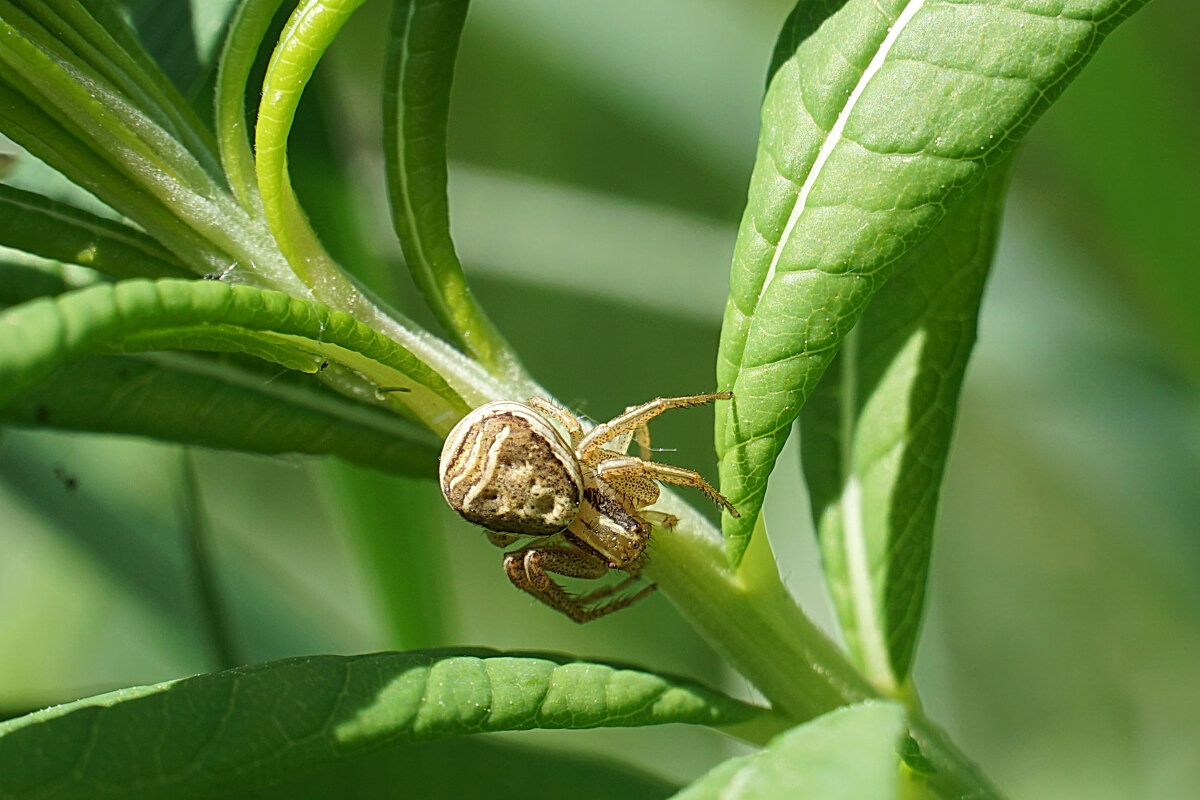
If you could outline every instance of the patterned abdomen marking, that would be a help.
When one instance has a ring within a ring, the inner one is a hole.
[[[463,418],[448,436],[441,456],[440,483],[447,502],[466,519],[491,530],[534,536],[545,536],[557,533],[571,524],[579,513],[582,479],[572,451],[550,425],[519,404],[501,401],[484,405]]]

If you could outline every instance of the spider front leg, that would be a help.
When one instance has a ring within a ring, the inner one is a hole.
[[[609,450],[616,454],[626,454],[632,441],[637,443],[640,457],[644,460],[651,460],[651,442],[649,429],[647,424],[643,423],[632,430],[628,430],[624,433],[614,438],[602,449],[593,451],[592,458]],[[639,408],[635,406],[626,408],[627,412]]]
[[[644,436],[637,429],[645,427],[650,420],[668,410],[706,404],[715,400],[732,398],[732,392],[717,392],[705,394],[670,398],[659,398],[639,406],[633,407],[611,421],[598,425],[578,443],[577,450],[580,460],[586,463],[595,451],[626,433],[637,432],[639,444],[645,441],[648,449],[648,430]]]
[[[659,492],[653,482],[657,481],[696,488],[703,492],[735,518],[740,515],[735,507],[697,472],[686,469],[644,460],[631,456],[606,458],[598,464],[595,469],[598,476],[615,489],[634,498],[645,506],[657,500]]]
[[[569,577],[595,579],[604,577],[610,569],[608,563],[599,556],[575,547],[556,545],[528,547],[505,555],[504,566],[506,573],[513,584],[578,623],[588,622],[624,608],[645,597],[655,588],[651,584],[636,594],[620,596],[598,606],[590,605],[604,599],[625,588],[637,579],[633,576],[614,586],[601,588],[581,596],[573,596],[546,573],[553,573]]]

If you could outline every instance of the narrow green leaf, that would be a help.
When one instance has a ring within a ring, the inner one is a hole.
[[[468,5],[467,0],[405,0],[394,5],[385,76],[384,111],[384,147],[393,224],[414,280],[437,318],[463,349],[499,376],[521,381],[526,377],[514,353],[470,291],[450,233],[447,188],[446,132],[454,64]]]
[[[846,639],[859,666],[883,692],[893,692],[908,674],[920,622],[940,485],[953,429],[959,392],[974,341],[980,301],[998,233],[1008,174],[1007,164],[994,168],[897,267],[895,275],[874,299],[802,411],[801,428],[805,473],[822,547],[824,567]]]
[[[675,800],[810,800],[896,800],[900,795],[901,774],[899,746],[904,729],[904,711],[898,704],[887,702],[868,702],[832,712],[776,737],[763,751],[724,762],[675,796]]]
[[[153,64],[163,81],[169,83],[186,98],[196,98],[208,87],[236,0],[87,0],[80,0],[126,49],[144,51],[147,72]],[[136,48],[126,44],[126,37],[118,32],[110,17],[115,17],[136,43]]]
[[[759,153],[736,246],[717,369],[719,385],[736,396],[718,416],[716,436],[723,490],[743,514],[723,519],[727,550],[733,564],[740,561],[760,510],[768,477],[801,407],[872,296],[884,284],[897,261],[1015,144],[1094,52],[1106,35],[1145,0],[1075,0],[1047,13],[1040,1],[928,3],[923,0],[850,0],[777,69],[764,100]]]
[[[100,285],[52,298],[30,302],[0,313],[0,403],[7,403],[51,374],[56,368],[87,355],[170,348],[233,351],[245,351],[294,369],[316,372],[325,364],[335,364],[361,374],[379,386],[395,389],[387,398],[397,407],[408,411],[438,433],[445,433],[468,407],[440,376],[406,349],[344,313],[281,293],[209,281],[163,280],[157,281],[133,280],[111,285]]]
[[[132,102],[173,137],[183,143],[213,179],[220,175],[213,139],[207,128],[158,67],[151,61],[123,18],[110,9],[101,11],[103,22],[78,0],[17,0],[16,4],[37,20],[69,50]]]
[[[0,16],[0,80],[12,95],[4,129],[18,142],[76,181],[79,170],[60,148],[82,153],[90,182],[85,186],[106,201],[107,183],[127,180],[156,199],[158,204],[138,202],[132,210],[109,204],[137,222],[182,260],[197,259],[192,247],[211,262],[205,270],[224,274],[236,266],[253,271],[278,288],[301,290],[260,219],[248,216],[183,145],[128,98],[24,14],[14,11],[11,17]],[[181,235],[178,226],[162,225],[164,211],[192,230],[195,236]],[[49,142],[40,142],[30,124],[52,135]],[[21,104],[37,112],[31,123],[21,112]],[[158,227],[171,230],[168,236],[160,236]]]
[[[281,661],[115,692],[49,709],[0,724],[0,799],[111,796],[150,798],[212,792],[283,779],[299,769],[344,759],[394,743],[432,741],[466,734],[539,728],[629,727],[670,723],[721,725],[748,720],[759,710],[684,679],[552,656],[511,656],[492,651],[434,651],[347,656],[315,656]]]
[[[301,279],[310,286],[341,279],[341,272],[325,250],[303,211],[292,187],[288,164],[287,143],[301,97],[320,59],[344,24],[364,0],[303,0],[291,15],[272,54],[264,80],[255,133],[255,168],[259,195],[269,227],[280,249]]]
[[[142,277],[187,277],[190,273],[173,256],[147,235],[127,225],[110,220],[30,192],[0,185],[0,244],[50,259],[89,267],[117,278]]]
[[[28,151],[123,215],[135,220],[149,233],[200,274],[223,271],[233,259],[190,227],[148,189],[113,168],[107,160],[52,117],[0,79],[0,123],[4,132]]]
[[[428,334],[393,313],[385,313],[355,285],[329,255],[310,224],[293,190],[288,166],[287,143],[301,96],[322,55],[362,0],[305,0],[295,10],[284,27],[267,68],[255,132],[255,169],[264,216],[279,249],[298,278],[319,301],[342,310],[395,338],[453,380],[458,393],[478,404],[484,397],[527,396],[538,389],[527,381],[517,386],[505,384],[448,344]]]
[[[218,148],[227,179],[236,197],[248,211],[260,207],[253,154],[248,133],[245,104],[246,89],[259,49],[283,0],[242,0],[234,14],[218,63],[217,83],[214,101]]]
[[[0,409],[0,423],[22,426],[43,426],[67,430],[140,435],[173,442],[272,455],[289,453],[337,456],[349,462],[391,473],[427,478],[435,474],[440,443],[434,435],[394,414],[347,399],[317,385],[288,380],[286,375],[272,379],[234,365],[182,354],[157,354],[144,356],[99,356],[72,363]]]
[[[19,258],[0,260],[0,310],[41,297],[55,295],[94,284],[100,280],[97,273],[69,265],[25,257],[27,263]]]
[[[87,138],[98,152],[106,153],[112,164],[127,174],[140,177],[147,186],[160,186],[173,192],[213,194],[211,178],[182,143],[150,117],[144,109],[101,75],[82,57],[56,38],[34,19],[6,2],[0,2],[0,73],[8,83],[22,91],[29,99],[70,129]]]

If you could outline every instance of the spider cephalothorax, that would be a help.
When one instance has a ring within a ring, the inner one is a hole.
[[[663,411],[732,397],[729,392],[659,399],[628,409],[624,414],[585,433],[582,423],[569,411],[536,396],[526,404],[509,401],[489,402],[466,415],[448,435],[441,454],[439,476],[445,500],[463,517],[485,528],[493,544],[506,548],[522,537],[539,537],[537,542],[505,554],[504,568],[512,583],[578,622],[586,622],[629,605],[652,591],[652,585],[632,594],[620,593],[638,579],[653,523],[670,529],[677,521],[673,516],[645,508],[659,499],[658,481],[698,488],[736,517],[738,511],[697,472],[650,461],[648,422]],[[546,573],[592,579],[604,577],[610,569],[628,573],[627,580],[583,595],[571,595]],[[636,438],[641,458],[626,454],[629,445]],[[552,422],[560,424],[570,441],[557,430]]]

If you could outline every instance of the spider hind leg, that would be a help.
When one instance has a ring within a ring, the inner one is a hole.
[[[610,568],[602,557],[574,547],[558,546],[533,546],[505,554],[504,569],[513,584],[578,623],[588,622],[624,608],[644,598],[656,588],[652,584],[633,594],[619,594],[639,579],[633,575],[617,584],[605,586],[583,595],[573,595],[551,577],[549,573],[583,579],[596,579],[605,576]]]

